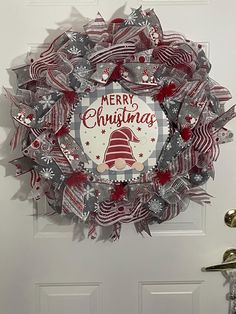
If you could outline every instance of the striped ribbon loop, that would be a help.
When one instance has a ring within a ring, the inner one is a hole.
[[[103,63],[111,61],[116,61],[122,60],[122,61],[126,58],[134,54],[136,50],[135,45],[132,43],[119,43],[121,44],[112,45],[111,47],[105,48],[96,52],[94,52],[88,55],[88,59],[92,64]]]
[[[44,77],[45,77],[46,74],[48,70],[56,70],[61,72],[66,75],[67,75],[73,71],[73,66],[70,62],[66,57],[67,56],[63,53],[58,52],[56,53],[52,53],[43,57],[40,58],[32,63],[29,70],[30,71],[30,75],[33,80],[38,80]]]
[[[21,143],[25,136],[27,132],[27,129],[22,125],[18,125],[16,128],[16,129],[12,138],[11,137],[10,145],[12,150],[13,150]]]
[[[99,210],[96,215],[96,220],[100,225],[105,226],[111,225],[119,222],[126,223],[133,222],[137,222],[148,217],[150,213],[147,209],[145,209],[140,201],[136,202],[133,204],[127,204],[123,207],[121,204],[120,206],[111,201],[105,201],[100,204],[100,206]]]
[[[210,123],[206,124],[208,123],[201,124],[201,122],[199,125],[195,127],[192,131],[193,136],[192,139],[192,144],[195,149],[201,153],[206,153],[213,147],[214,143],[213,135],[212,131],[212,127]]]
[[[210,204],[210,198],[213,197],[209,194],[203,189],[199,187],[196,187],[192,188],[184,194],[186,195],[184,196],[188,196],[190,199],[191,200],[201,205],[208,204]]]
[[[92,41],[97,42],[95,43],[104,41],[107,37],[109,37],[108,29],[107,25],[105,21],[99,12],[98,12],[96,17],[95,20],[90,21],[89,23],[84,26],[84,29],[86,33]]]
[[[67,214],[69,213],[73,213],[81,219],[84,220],[83,209],[84,211],[84,202],[83,187],[80,185],[73,186],[71,187],[67,185],[64,190],[63,193],[62,209],[63,213]]]

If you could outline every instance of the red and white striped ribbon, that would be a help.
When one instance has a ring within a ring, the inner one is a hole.
[[[66,186],[63,192],[62,210],[64,214],[73,213],[77,216],[82,219],[83,218],[84,202],[83,192],[83,187],[80,185],[76,185],[76,186],[69,187],[71,186]]]
[[[57,70],[61,72],[66,75],[67,75],[73,71],[73,67],[69,60],[67,59],[65,54],[63,53],[52,53],[50,54],[40,58],[32,63],[29,70],[30,71],[30,75],[33,80],[38,80],[45,76],[48,70]]]
[[[106,62],[111,61],[123,60],[129,56],[134,54],[136,50],[135,45],[132,43],[122,43],[120,44],[112,45],[111,47],[105,48],[89,55],[88,56],[88,60],[93,64],[102,63]]]
[[[167,32],[163,32],[163,38],[162,36],[161,44],[165,45],[169,45],[175,43],[180,43],[178,42],[185,43],[186,41],[186,40],[185,36],[179,33],[171,31],[165,31]]]
[[[211,123],[203,123],[205,124],[198,123],[198,124],[192,131],[192,144],[195,149],[199,152],[204,154],[208,152],[214,146],[215,142],[213,136]]]
[[[27,132],[27,128],[22,125],[18,125],[10,142],[11,149],[14,150],[22,141],[25,136],[26,132]]]
[[[188,196],[190,199],[191,200],[201,205],[208,204],[210,203],[210,198],[213,197],[209,194],[203,189],[199,187],[196,187],[192,188],[184,194],[186,195],[184,196]]]
[[[98,13],[95,19],[84,26],[86,33],[91,40],[95,42],[100,42],[107,38],[109,36],[108,29],[108,28],[105,21],[101,15],[102,14]]]
[[[140,201],[133,205],[131,204],[125,208],[122,209],[118,207],[119,208],[113,208],[114,202],[109,201],[105,201],[100,204],[100,209],[96,215],[96,220],[100,225],[105,226],[112,225],[118,222],[126,223],[139,221],[149,216],[150,212],[146,209],[144,209],[141,202]]]

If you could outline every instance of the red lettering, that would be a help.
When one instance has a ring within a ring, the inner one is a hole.
[[[119,105],[117,104],[122,105],[121,98],[121,96],[120,95],[116,95],[116,104]]]
[[[109,105],[108,100],[107,94],[106,96],[104,95],[102,96],[101,105],[105,104],[104,103],[105,101],[107,105]]]
[[[89,126],[87,122],[87,121],[92,119],[89,119],[95,117],[96,113],[96,110],[94,109],[89,109],[85,111],[84,114],[80,114],[80,118],[82,121],[85,127],[89,128],[90,129],[95,127],[96,126],[96,122],[94,122],[92,126]],[[93,120],[92,121],[93,123]]]
[[[115,105],[115,104],[114,100],[115,96],[114,94],[110,94],[110,105]]]
[[[134,95],[129,94],[130,102],[130,104],[132,104]]]
[[[127,104],[128,106],[128,95],[124,94],[123,97],[123,104]]]

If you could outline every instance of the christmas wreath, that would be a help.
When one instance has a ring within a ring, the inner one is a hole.
[[[100,14],[93,20],[84,26],[84,33],[69,31],[63,33],[52,42],[47,50],[41,53],[40,57],[32,60],[24,65],[13,69],[16,75],[18,88],[14,94],[6,91],[12,105],[12,116],[16,129],[11,142],[12,148],[21,147],[23,156],[10,162],[17,167],[17,175],[31,172],[32,197],[37,200],[42,196],[46,196],[48,203],[56,213],[65,215],[72,214],[89,226],[88,233],[89,238],[97,238],[97,227],[113,226],[111,239],[119,238],[122,223],[134,223],[137,231],[150,233],[149,224],[162,222],[171,219],[187,208],[190,200],[200,204],[209,203],[210,196],[201,187],[210,177],[214,177],[213,163],[217,160],[219,153],[219,145],[232,140],[232,134],[224,125],[235,116],[235,106],[225,112],[224,103],[231,98],[229,91],[208,77],[211,66],[204,52],[202,45],[186,39],[182,34],[163,31],[158,18],[153,10],[144,10],[140,7],[132,12],[127,19],[118,18],[106,23]]]

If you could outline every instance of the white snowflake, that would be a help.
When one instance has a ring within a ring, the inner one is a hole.
[[[164,104],[168,110],[173,104],[174,106],[175,102],[170,98],[166,98],[164,101]]]
[[[172,112],[176,114],[178,111],[179,110],[175,107],[174,106],[171,110]]]
[[[84,42],[85,38],[83,36],[79,36],[81,37],[78,37],[78,41],[80,42]]]
[[[138,25],[143,26],[147,26],[148,28],[152,26],[151,25],[149,21],[148,20],[144,20],[144,21],[138,23]]]
[[[68,32],[67,34],[68,38],[72,41],[76,41],[76,37],[77,33],[73,32]]]
[[[137,18],[138,17],[136,13],[135,12],[135,11],[131,13],[125,21],[125,23],[124,21],[125,25],[134,25],[135,21]]]
[[[52,163],[53,159],[53,157],[48,155],[44,155],[40,158],[47,163],[47,164]]]
[[[170,143],[169,142],[166,146],[166,150],[170,150],[172,148],[172,144]]]
[[[61,175],[60,178],[61,181],[64,181],[65,180],[65,176],[63,175]]]
[[[161,200],[156,199],[152,199],[154,200],[149,201],[149,210],[153,211],[154,213],[158,213],[162,211],[163,209],[163,204],[159,201]]]
[[[46,108],[50,109],[55,102],[52,98],[52,95],[44,95],[40,101],[38,102],[43,105],[43,109],[48,109]]]
[[[203,177],[201,176],[203,175],[197,174],[194,175],[194,180],[197,182],[201,182]]]
[[[40,175],[45,179],[53,179],[53,178],[55,175],[53,172],[52,168],[45,168],[40,171]]]
[[[84,66],[79,66],[75,67],[75,68],[73,72],[73,76],[78,80],[80,80],[80,79],[85,77],[88,74],[89,70]]]
[[[74,55],[80,55],[81,53],[81,49],[80,51],[77,47],[73,46],[71,48],[67,50],[68,52]]]
[[[87,201],[88,201],[90,197],[94,197],[95,196],[94,192],[95,192],[94,188],[90,187],[92,186],[87,185],[85,188],[85,197]]]
[[[179,147],[183,148],[185,145],[185,144],[181,137],[178,137],[177,139],[177,143]]]

